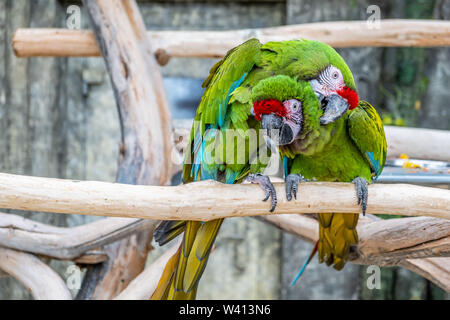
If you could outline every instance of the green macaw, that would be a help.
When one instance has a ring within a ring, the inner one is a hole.
[[[184,184],[201,180],[213,179],[228,184],[240,183],[246,178],[251,182],[260,184],[266,194],[265,200],[272,198],[271,212],[275,209],[277,200],[275,190],[268,177],[260,173],[267,164],[259,158],[264,152],[265,141],[257,136],[255,144],[248,134],[252,129],[257,130],[261,128],[270,132],[279,130],[278,138],[272,137],[276,144],[288,145],[295,140],[302,126],[302,115],[301,100],[305,96],[293,95],[300,99],[296,102],[287,100],[284,104],[278,100],[288,96],[275,91],[283,92],[284,88],[275,85],[275,90],[269,89],[270,81],[265,86],[263,81],[281,75],[292,77],[296,83],[306,82],[310,93],[307,100],[312,98],[319,106],[319,96],[323,107],[322,121],[332,122],[341,116],[357,98],[353,76],[344,61],[334,49],[319,41],[301,40],[278,42],[270,42],[263,45],[256,39],[251,39],[228,52],[224,59],[214,65],[202,86],[206,88],[197,111],[188,146],[182,174]],[[183,241],[176,255],[168,262],[152,299],[194,299],[199,281],[205,267],[212,245],[223,220],[223,218],[207,222],[189,221],[164,221],[155,232],[155,239],[161,246],[184,231]],[[313,85],[321,79],[330,66],[342,76],[345,85],[341,88],[328,87],[326,83],[316,92]],[[224,137],[229,129],[237,131],[244,139],[245,143],[226,145]],[[266,99],[264,90],[272,90],[274,98]]]
[[[344,106],[345,112],[339,112],[339,116],[332,115],[332,120],[326,116],[327,110],[324,111],[318,103],[308,103],[302,105],[302,126],[294,141],[279,146],[280,153],[283,163],[286,185],[287,199],[292,200],[292,193],[295,198],[299,182],[309,180],[320,181],[355,182],[357,199],[362,208],[362,214],[366,211],[368,195],[367,187],[368,183],[375,181],[382,171],[385,163],[387,146],[382,122],[375,109],[367,101],[360,101],[355,105],[349,104],[349,110]],[[322,213],[318,215],[319,225],[319,239],[312,253],[303,266],[294,281],[298,279],[317,250],[319,254],[319,263],[325,262],[339,271],[343,268],[348,258],[350,247],[358,242],[356,227],[358,220],[359,214],[329,213]],[[309,81],[318,98],[322,102],[324,91],[323,84],[327,81],[327,88],[331,84],[338,88],[345,86],[342,75],[334,67],[330,66],[321,73],[331,75],[326,78],[319,76],[317,80]],[[299,86],[294,82],[284,80],[284,84],[277,84],[284,87]],[[346,98],[350,100],[358,98],[350,95]],[[280,82],[274,78],[267,81]],[[333,95],[329,100],[334,99]]]
[[[259,82],[253,90],[254,110],[258,110],[261,103],[270,101],[270,107],[263,110],[266,119],[270,118],[272,124],[297,120],[301,125],[295,129],[296,136],[291,142],[289,134],[283,134],[283,125],[278,125],[280,132],[278,142],[286,180],[287,199],[292,200],[292,193],[295,198],[299,182],[308,180],[323,181],[354,182],[356,187],[358,204],[361,204],[363,215],[366,209],[368,195],[367,188],[368,182],[375,181],[382,171],[386,157],[386,140],[382,122],[375,109],[368,102],[363,101],[343,107],[345,111],[338,116],[327,114],[327,108],[322,109],[323,91],[322,83],[326,81],[339,88],[345,86],[338,70],[331,66],[324,69],[322,73],[332,75],[326,79],[319,76],[318,80],[303,82],[287,76],[274,76]],[[319,251],[319,262],[324,262],[338,270],[343,268],[348,258],[350,246],[358,242],[356,227],[358,220],[358,214],[330,213],[320,213],[319,218],[319,240],[314,250],[296,277],[298,279],[316,251]],[[278,103],[284,107],[284,113],[272,107]],[[358,98],[347,94],[347,101]],[[337,76],[333,76],[333,72],[337,72]]]
[[[304,180],[344,182],[354,182],[356,189],[356,196],[364,215],[366,210],[368,195],[367,186],[369,182],[375,182],[383,170],[386,158],[387,145],[382,122],[374,107],[367,102],[360,100],[356,107],[348,111],[336,120],[330,123],[325,124],[320,120],[322,109],[308,110],[304,109],[304,125],[295,142],[279,148],[283,161],[289,200],[291,189],[295,194],[298,182]],[[328,266],[332,265],[337,270],[341,270],[348,259],[350,247],[358,242],[356,227],[359,215],[343,213],[318,213],[319,223],[319,239],[312,253],[301,269],[294,282],[299,278],[317,249],[320,263],[325,262]]]

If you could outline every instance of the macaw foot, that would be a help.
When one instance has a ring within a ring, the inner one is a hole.
[[[263,175],[259,173],[255,174],[249,174],[246,180],[252,183],[258,183],[264,191],[265,193],[265,197],[262,201],[267,201],[271,196],[272,198],[272,202],[271,200],[272,206],[270,212],[274,211],[277,204],[277,198],[275,189],[268,176]]]
[[[286,190],[286,196],[288,201],[291,201],[292,197],[292,193],[293,194],[295,199],[297,199],[298,183],[308,181],[302,175],[298,174],[290,174],[285,178]]]
[[[285,180],[286,184],[286,197],[290,202],[292,199],[292,194],[294,194],[294,198],[297,199],[298,184],[301,182],[304,182],[308,180],[304,178],[301,174],[299,174],[292,173],[287,176]]]
[[[358,202],[358,206],[359,204],[361,206],[363,215],[365,215],[366,210],[367,206],[368,196],[368,183],[366,179],[359,177],[357,177],[352,181],[355,185],[356,190],[356,194]]]

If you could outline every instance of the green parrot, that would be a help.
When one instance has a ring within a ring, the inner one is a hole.
[[[367,188],[368,182],[375,182],[383,170],[386,158],[387,145],[382,122],[374,107],[365,101],[360,101],[354,106],[349,106],[345,113],[338,112],[339,116],[326,117],[322,108],[314,103],[303,104],[303,118],[302,127],[293,142],[279,147],[281,157],[283,163],[286,185],[287,199],[292,200],[292,194],[296,198],[299,181],[320,181],[351,182],[355,183],[357,200],[364,215],[367,207],[368,192]],[[320,263],[325,262],[328,266],[332,265],[337,270],[341,270],[348,259],[350,247],[358,242],[356,227],[358,220],[359,214],[329,213],[322,213],[318,215],[319,225],[319,239],[313,251],[294,280],[293,284],[297,281],[318,249]],[[322,72],[332,75],[325,79],[321,77],[310,82],[320,102],[324,91],[323,83],[328,80],[327,87],[332,83],[336,87],[344,87],[345,83],[340,72],[333,67],[328,67]],[[349,95],[347,100],[358,99]]]
[[[302,100],[315,101],[316,107],[322,110],[321,121],[331,123],[342,116],[357,98],[353,76],[344,61],[334,49],[319,41],[299,40],[267,43],[263,45],[256,39],[251,39],[228,52],[224,58],[213,66],[202,86],[206,88],[196,113],[185,158],[182,175],[184,183],[210,179],[229,184],[241,183],[245,179],[262,187],[266,195],[264,201],[271,197],[271,212],[275,209],[277,201],[275,190],[268,177],[260,174],[268,163],[260,159],[267,151],[265,138],[258,135],[251,137],[250,133],[261,128],[267,131],[269,139],[277,145],[288,145],[294,142],[302,127]],[[152,299],[194,299],[199,280],[204,270],[212,246],[223,220],[223,218],[207,222],[191,221],[163,221],[155,232],[155,239],[161,246],[184,232],[183,240],[178,251],[167,264]],[[284,88],[274,83],[264,81],[280,75],[292,77],[294,82],[302,84],[299,93],[304,89],[306,96],[297,93],[292,94],[290,86]],[[343,78],[344,86],[336,88],[324,81],[320,89],[317,84],[327,77],[328,67],[333,67]],[[224,143],[230,140],[224,138],[230,130],[244,138],[244,143]],[[277,137],[271,135],[271,132],[278,132]],[[290,95],[299,99],[286,99]]]
[[[368,182],[374,182],[381,173],[385,164],[387,144],[382,122],[374,107],[365,101],[359,101],[356,108],[349,110],[338,119],[325,125],[320,119],[321,109],[304,111],[304,125],[301,133],[295,142],[289,145],[280,147],[280,152],[283,160],[288,196],[288,201],[292,197],[290,192],[296,193],[298,183],[303,180],[346,182],[354,182],[356,189],[356,196],[364,215],[367,207],[368,192],[367,188]],[[341,270],[348,259],[350,247],[358,242],[356,227],[359,215],[343,213],[322,213],[318,215],[319,225],[319,239],[312,253],[303,266],[293,282],[297,281],[318,249],[320,263],[325,262],[328,266],[332,265],[337,270]]]

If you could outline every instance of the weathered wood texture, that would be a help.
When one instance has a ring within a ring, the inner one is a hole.
[[[386,138],[388,142],[388,147],[387,158],[393,158],[398,157],[402,154],[406,154],[410,157],[420,159],[438,160],[450,162],[450,130],[439,130],[401,127],[391,126],[385,126]]]
[[[46,224],[39,223],[13,214],[0,213],[0,245],[14,249],[33,253],[64,260],[76,260],[79,262],[89,263],[88,257],[80,257],[86,252],[100,247],[126,237],[139,231],[150,230],[159,222],[152,220],[112,218],[110,219],[104,219],[71,228],[56,227]],[[90,262],[98,262],[99,257],[97,259]],[[104,256],[104,252],[100,253]]]
[[[171,119],[166,95],[163,87],[162,78],[155,60],[151,53],[151,46],[145,34],[145,27],[135,0],[121,1],[93,1],[88,0],[83,2],[87,9],[94,32],[107,66],[114,92],[121,122],[122,141],[117,178],[117,182],[136,184],[169,184],[171,177],[171,169],[169,159],[173,146],[172,142]],[[152,237],[152,229],[131,236],[119,242],[106,246],[105,250],[109,257],[108,262],[103,264],[101,269],[97,267],[89,270],[78,298],[107,299],[115,296],[138,274],[143,270]],[[120,24],[112,23],[120,20]]]
[[[72,296],[64,282],[54,270],[33,255],[26,253],[4,248],[0,248],[0,269],[1,269],[22,283],[35,299],[41,300],[71,300]]]
[[[41,1],[1,1],[0,7],[0,127],[2,134],[0,138],[0,167],[3,172],[48,176],[59,176],[63,169],[60,157],[64,147],[63,136],[64,138],[59,100],[62,89],[61,82],[53,82],[61,76],[58,59],[47,58],[43,59],[38,58],[22,60],[16,58],[9,44],[16,29],[22,27],[59,27],[58,23],[61,12],[59,5],[55,2]],[[0,283],[0,299],[22,299],[31,297],[27,291],[16,281],[10,278],[1,278]],[[33,214],[35,220],[58,225],[64,225],[66,219],[43,213]],[[53,267],[62,275],[68,263],[50,262]],[[25,213],[26,217],[31,213]],[[52,82],[52,86],[47,85]]]
[[[229,185],[210,180],[177,186],[136,186],[124,184],[90,181],[78,181],[5,174],[0,174],[0,207],[9,209],[38,211],[60,213],[97,215],[104,216],[172,220],[191,220],[206,221],[219,218],[264,215],[269,214],[270,203],[260,201],[264,193],[258,185],[252,184]],[[366,213],[382,213],[392,215],[419,216],[429,216],[450,219],[450,190],[402,184],[368,185],[369,196]],[[300,184],[298,191],[302,196],[291,201],[286,200],[284,183],[274,183],[278,198],[276,213],[316,213],[331,212],[358,213],[362,210],[357,203],[355,189],[352,183],[309,182]]]
[[[448,254],[450,230],[448,221],[429,217],[418,217],[407,219],[395,219],[385,220],[369,215],[360,219],[357,229],[360,241],[350,256],[350,263],[369,265],[403,266],[425,277],[448,292],[450,291],[450,274],[447,266],[450,262],[450,258]],[[258,218],[307,241],[314,243],[318,240],[318,223],[316,219],[308,216],[290,215],[259,216]],[[430,233],[423,239],[425,229]],[[438,251],[438,258],[431,258]],[[439,268],[436,264],[443,266]]]
[[[180,245],[181,241],[177,241],[175,244],[171,244],[171,247],[154,262],[133,280],[119,295],[114,298],[117,300],[148,300],[151,296],[155,290],[160,279],[167,262],[177,251]]]
[[[174,57],[191,57],[214,58],[223,57],[228,50],[251,38],[257,38],[262,42],[287,40],[304,38],[318,40],[329,44],[335,47],[375,47],[402,46],[409,47],[414,46],[421,47],[444,46],[450,45],[450,23],[443,21],[399,20],[382,20],[379,28],[369,29],[366,21],[336,22],[326,22],[269,28],[227,31],[149,31],[148,35],[154,43],[154,48],[166,51],[170,55]],[[19,29],[13,39],[13,47],[17,56],[22,57],[45,56],[76,56],[80,57],[93,56],[100,56],[100,51],[97,46],[92,32],[58,29]]]
[[[0,213],[1,222],[0,227],[0,244],[7,247],[62,259],[74,259],[91,250],[126,236],[131,233],[153,228],[158,222],[154,220],[138,219],[104,219],[88,224],[72,228],[61,228],[35,222],[16,215]],[[386,220],[369,223],[364,218],[358,228],[360,241],[351,260],[363,264],[392,265],[405,258],[422,258],[432,256],[450,256],[450,245],[448,237],[450,236],[450,221],[428,217],[416,217],[418,218]],[[293,234],[301,236],[313,242],[317,240],[318,234],[318,228],[317,223],[309,223],[315,219],[284,215],[261,216],[264,221],[268,221]]]
[[[382,220],[373,216],[361,218],[358,231],[362,239],[380,237],[378,241],[371,242],[367,247],[367,240],[361,242],[357,247],[351,259],[351,263],[376,264],[380,262],[375,253],[386,251],[385,245],[392,247],[393,242],[397,247],[392,250],[397,253],[400,247],[410,248],[427,241],[438,243],[441,238],[450,236],[449,222],[433,218],[426,218],[420,217],[411,219],[408,222],[400,219],[390,220]],[[165,265],[177,250],[178,245],[174,245],[148,268],[134,280],[130,284],[116,299],[148,299],[155,289]],[[390,263],[394,265],[401,265],[424,276],[446,290],[450,292],[450,281],[449,270],[438,265],[448,263],[448,258],[439,258],[411,259],[405,260],[406,256],[394,255],[400,260],[391,260]],[[300,238],[313,242],[318,240],[318,224],[316,219],[307,216],[291,215],[271,215],[258,218]],[[429,233],[433,240],[427,240],[423,238],[417,237],[417,231],[428,227],[435,228],[441,222],[438,234]],[[411,238],[409,234],[416,234]],[[395,237],[394,242],[390,237]]]

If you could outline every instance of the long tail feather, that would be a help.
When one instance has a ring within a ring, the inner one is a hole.
[[[295,285],[295,284],[304,272],[307,266],[315,255],[318,249],[318,247],[319,241],[317,241],[310,255],[305,262],[298,273],[293,281],[292,280],[291,286]]]

